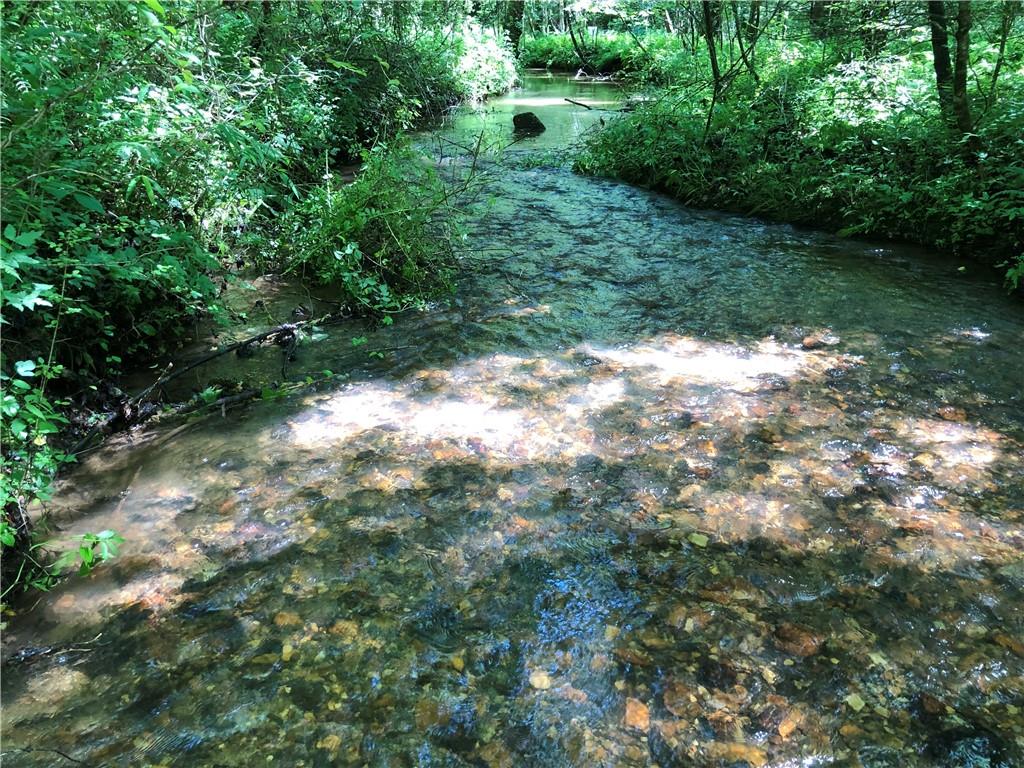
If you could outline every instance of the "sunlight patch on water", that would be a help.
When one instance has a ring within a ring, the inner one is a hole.
[[[714,344],[687,338],[667,337],[625,347],[609,348],[587,345],[557,357],[534,358],[494,355],[459,364],[447,372],[434,374],[427,393],[415,385],[378,383],[355,385],[328,396],[310,399],[312,407],[290,421],[292,444],[309,450],[341,444],[364,432],[381,428],[400,432],[406,441],[450,440],[491,458],[517,461],[600,452],[596,417],[626,400],[631,389],[675,385],[680,393],[695,397],[706,384],[721,389],[715,396],[723,407],[743,414],[747,405],[730,400],[729,391],[750,392],[764,385],[764,376],[793,377],[804,371],[819,370],[829,358],[789,348],[769,339],[749,349],[736,345]],[[424,371],[413,380],[430,380],[431,374]],[[582,356],[582,366],[573,362]]]
[[[1003,437],[993,430],[972,424],[933,419],[901,420],[896,427],[896,433],[918,447],[923,452],[911,459],[921,465],[941,470],[943,484],[950,485],[962,484],[975,485],[985,482],[986,469],[999,458]]]
[[[775,375],[788,377],[797,374],[808,362],[807,355],[770,340],[763,340],[751,350],[733,345],[719,345],[688,338],[668,338],[655,343],[634,345],[612,349],[597,347],[588,348],[594,355],[607,359],[629,368],[652,368],[657,371],[660,383],[666,384],[675,379],[683,379],[698,383],[713,384],[741,391],[749,391],[758,387],[762,376]]]

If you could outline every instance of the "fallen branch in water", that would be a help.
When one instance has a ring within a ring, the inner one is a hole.
[[[47,655],[64,654],[74,652],[88,652],[94,650],[94,646],[102,636],[102,631],[89,641],[75,641],[51,646],[31,647],[22,648],[4,661],[4,665],[14,665],[26,663]]]
[[[297,331],[309,326],[321,325],[344,316],[344,312],[333,312],[315,319],[281,324],[273,328],[233,343],[213,351],[175,371],[171,371],[171,364],[166,368],[164,373],[149,387],[128,402],[135,405],[141,404],[152,391],[208,362],[235,351],[260,344],[268,340],[283,341],[294,339]]]
[[[348,316],[344,310],[307,320],[280,324],[272,328],[217,349],[174,371],[173,364],[168,364],[158,378],[139,394],[121,401],[112,414],[102,422],[93,426],[70,452],[73,456],[86,449],[96,437],[127,430],[142,423],[159,414],[160,410],[156,403],[149,398],[152,393],[161,389],[169,382],[211,361],[230,353],[261,344],[269,340],[289,344],[286,353],[293,351],[297,333],[308,327],[325,324]],[[239,401],[252,399],[261,393],[247,393],[222,398],[215,403],[224,407]],[[187,413],[197,409],[193,400],[173,408],[173,413]]]
[[[0,756],[11,754],[16,751],[28,754],[36,752],[50,753],[58,755],[66,760],[79,765],[88,765],[90,764],[73,757],[58,749],[48,748],[17,747],[8,751],[0,752]]]
[[[238,393],[222,397],[209,403],[192,400],[175,407],[165,414],[171,416],[183,415],[206,409],[220,409],[222,416],[225,415],[227,407],[245,403],[262,397],[262,390],[248,389]]]
[[[253,400],[265,398],[265,390],[257,389],[247,389],[240,392],[224,396],[210,402],[194,399],[179,404],[154,415],[157,420],[163,417],[169,417],[186,415],[206,410],[214,411],[220,409],[222,417],[226,415],[226,408],[248,403]],[[271,389],[275,397],[279,397],[305,390],[330,380],[334,375],[277,386]],[[414,348],[420,346],[413,344],[385,347],[370,351],[377,353],[391,352]]]
[[[618,112],[628,112],[634,110],[632,104],[628,104],[616,109],[605,107],[599,107],[583,103],[566,97],[564,100],[570,103],[584,108],[588,110],[593,110],[617,113]]]

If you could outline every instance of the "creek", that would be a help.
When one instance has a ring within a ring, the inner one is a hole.
[[[613,117],[617,92],[607,84],[531,75],[523,89],[463,113],[431,137],[442,171],[464,169],[476,140],[512,142],[511,114],[533,110],[549,129],[479,161],[483,176],[467,220],[469,253],[451,303],[398,316],[390,328],[342,325],[300,349],[298,366],[349,372],[349,380],[229,413],[151,427],[110,442],[65,478],[51,508],[66,533],[115,528],[127,540],[118,559],[45,595],[4,632],[3,709],[5,765],[74,765],[53,749],[92,766],[819,766],[1012,766],[1024,763],[1024,314],[986,271],[907,246],[857,241],[726,214],[692,210],[651,191],[573,174],[558,158],[582,133]],[[279,366],[279,351],[223,366]]]

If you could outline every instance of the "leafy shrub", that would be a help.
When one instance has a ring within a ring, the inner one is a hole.
[[[50,497],[53,478],[62,466],[74,460],[54,440],[67,421],[59,410],[67,403],[51,398],[46,391],[47,384],[62,373],[60,366],[50,365],[41,358],[36,361],[22,360],[15,363],[12,375],[0,374],[0,443],[4,448],[0,460],[0,550],[0,607],[9,594],[30,587],[48,590],[66,570],[77,563],[80,572],[86,573],[96,565],[116,555],[121,538],[111,531],[59,539],[45,538],[29,521],[30,509]]]
[[[506,89],[515,81],[514,63],[502,38],[467,24],[460,35],[420,34],[407,38],[381,31],[375,16],[349,19],[357,34],[332,17],[313,16],[324,28],[295,54],[283,47],[289,30],[298,36],[311,17],[272,5],[270,20],[235,3],[219,8],[217,22],[202,34],[188,3],[176,10],[186,21],[172,21],[170,8],[155,4],[54,4],[32,8],[25,25],[12,24],[17,15],[4,15],[3,101],[11,127],[5,138],[2,184],[4,321],[29,353],[43,345],[58,310],[63,313],[55,360],[82,377],[109,375],[125,359],[151,356],[174,344],[195,314],[216,312],[225,261],[268,261],[278,246],[268,237],[278,216],[320,189],[324,173],[361,159],[361,150],[437,117],[459,101]],[[151,51],[159,66],[149,66],[139,51]],[[53,40],[73,41],[53,54]]]
[[[719,208],[833,229],[845,235],[882,236],[911,241],[1009,266],[1008,280],[1020,280],[1024,230],[1024,121],[1019,98],[1007,92],[978,129],[981,152],[967,152],[941,119],[932,100],[934,74],[922,56],[889,56],[864,67],[862,62],[821,63],[792,50],[762,69],[760,82],[737,80],[708,123],[709,91],[670,90],[633,113],[613,121],[595,137],[577,161],[579,170],[613,176],[664,190],[692,205]],[[686,65],[680,79],[688,79],[696,65]],[[1012,81],[1017,93],[1024,93],[1019,81]]]
[[[558,34],[522,38],[520,52],[520,61],[524,67],[544,68],[568,71],[575,71],[584,66],[569,36]],[[583,35],[582,47],[587,58],[586,64],[592,66],[595,72],[603,74],[613,74],[627,68],[627,62],[632,60],[635,54],[635,45],[629,36],[613,32],[603,32],[593,36]]]
[[[629,47],[623,57],[623,72],[635,83],[647,85],[667,85],[686,80],[693,80],[696,76],[705,74],[708,67],[705,57],[696,55],[686,47],[680,36],[657,32],[646,34],[642,39],[642,48],[636,45]]]
[[[516,63],[506,37],[474,24],[467,23],[463,27],[458,46],[459,57],[456,70],[464,98],[471,101],[479,101],[490,95],[503,93],[515,85],[517,78]]]
[[[686,49],[684,42],[678,35],[649,31],[636,37],[621,32],[603,31],[592,35],[583,35],[580,41],[589,65],[599,74],[620,74],[637,83],[663,85],[679,78],[682,73],[693,68],[703,69],[703,62]],[[578,71],[583,65],[568,34],[550,34],[523,38],[521,45],[520,61],[524,67],[544,68],[568,71]]]
[[[351,184],[340,186],[330,178],[289,214],[282,228],[282,239],[292,244],[284,256],[287,271],[300,271],[305,278],[317,283],[341,284],[353,308],[364,313],[392,313],[448,287],[452,276],[453,258],[447,228],[452,225],[447,207],[448,194],[433,169],[406,144],[400,142],[390,146],[380,145],[364,152],[362,170]]]
[[[514,63],[502,38],[468,25],[460,36],[440,32],[462,27],[462,12],[433,4],[335,4],[329,12],[313,13],[310,6],[280,3],[76,2],[56,0],[50,3],[8,3],[3,6],[0,75],[4,116],[0,186],[0,274],[4,298],[0,311],[6,358],[0,361],[4,395],[3,470],[3,540],[14,537],[24,565],[38,546],[15,517],[46,497],[53,474],[67,458],[57,443],[68,391],[87,391],[96,380],[116,376],[123,363],[148,359],[175,347],[197,314],[221,314],[218,298],[231,269],[245,262],[302,271],[317,281],[340,280],[356,305],[368,311],[390,312],[442,287],[451,279],[444,229],[427,173],[415,162],[412,178],[400,177],[396,163],[413,161],[405,149],[364,151],[439,116],[459,101],[503,90],[514,82]],[[281,263],[275,233],[303,221],[293,248],[294,264]],[[365,161],[367,167],[357,183],[343,189],[330,182],[340,165]],[[27,361],[44,360],[48,388],[27,378]],[[99,553],[109,537],[88,544]]]
[[[519,60],[524,67],[535,68],[543,68],[570,71],[576,70],[582,65],[568,35],[544,35],[521,38]]]
[[[62,372],[60,367],[47,365],[41,358],[37,361],[25,360],[16,362],[14,375],[0,374],[3,421],[0,425],[0,441],[6,447],[0,459],[0,502],[6,511],[15,506],[19,514],[13,521],[5,519],[4,524],[24,529],[22,517],[31,501],[47,499],[53,477],[62,464],[69,462],[72,458],[52,445],[53,438],[67,422],[58,409],[65,404],[46,395],[46,384]]]

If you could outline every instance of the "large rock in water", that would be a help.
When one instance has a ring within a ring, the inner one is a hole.
[[[513,115],[514,133],[522,135],[536,135],[541,133],[547,129],[534,112],[526,112]]]

